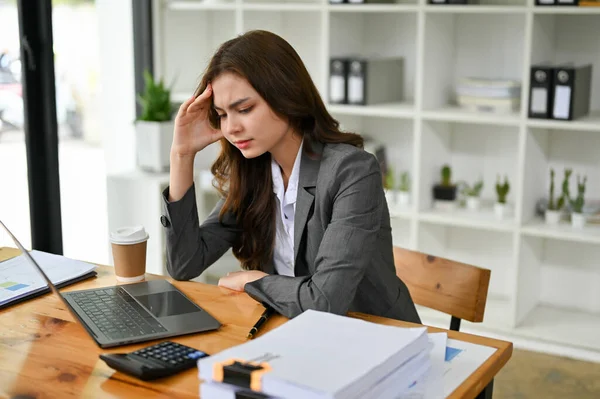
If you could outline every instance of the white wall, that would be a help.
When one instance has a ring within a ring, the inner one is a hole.
[[[96,5],[98,16],[100,56],[100,109],[101,115],[99,122],[103,137],[103,142],[107,174],[116,173],[135,169],[135,136],[134,131],[135,103],[134,65],[133,42],[132,6],[131,1],[117,0],[96,0]]]

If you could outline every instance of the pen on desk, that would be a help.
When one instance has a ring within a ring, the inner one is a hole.
[[[267,307],[250,331],[247,336],[248,339],[252,339],[254,335],[258,332],[258,330],[271,315],[274,311],[272,307]]]

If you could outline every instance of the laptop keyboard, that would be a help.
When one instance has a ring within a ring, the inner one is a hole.
[[[69,294],[73,299],[82,309],[85,313],[92,321],[98,329],[111,339],[117,339],[132,338],[155,333],[167,331],[149,312],[140,305],[124,290],[120,287],[111,287],[102,290],[98,290]]]

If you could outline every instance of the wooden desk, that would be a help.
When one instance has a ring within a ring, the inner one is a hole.
[[[152,382],[144,382],[115,371],[97,357],[104,352],[128,352],[147,345],[151,342],[103,350],[99,348],[81,325],[77,323],[61,301],[52,294],[42,296],[0,311],[0,397],[17,397],[45,398],[82,397],[105,398],[164,397],[193,398],[199,395],[198,369],[192,369],[174,376]],[[263,307],[245,294],[210,285],[193,282],[181,282],[168,279],[177,287],[221,322],[222,326],[219,331],[172,338],[172,340],[204,351],[211,354],[244,342],[247,333],[262,313]],[[451,331],[447,331],[450,338],[498,348],[495,354],[452,393],[451,398],[472,398],[481,392],[507,362],[512,353],[512,343]],[[108,286],[117,284],[111,267],[99,266],[97,278],[79,283],[61,290],[66,291]],[[351,316],[383,324],[410,327],[414,324],[362,314],[353,313]],[[284,323],[287,319],[281,316],[271,317],[265,325],[263,333]],[[8,248],[0,248],[0,261],[17,255],[18,251]],[[148,275],[147,279],[159,279],[165,277]],[[430,327],[430,331],[446,331]]]

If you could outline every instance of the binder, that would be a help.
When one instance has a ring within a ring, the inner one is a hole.
[[[353,58],[348,60],[347,89],[347,103],[355,105],[368,105],[402,101],[403,93],[403,59],[399,57],[391,57],[389,58],[375,58],[369,59]]]
[[[535,3],[536,6],[561,5],[559,6],[575,6],[579,5],[579,0],[536,0]]]
[[[332,58],[330,61],[329,95],[329,103],[334,104],[345,104],[347,101],[347,94],[346,90],[347,84],[346,80],[347,72],[347,62],[345,59],[337,58]]]
[[[553,100],[552,116],[554,119],[569,120],[573,120],[589,114],[590,110],[591,84],[592,68],[591,64],[577,66],[570,64],[555,68],[554,75]]]
[[[539,63],[541,64],[532,65],[530,69],[530,88],[529,97],[528,116],[531,118],[535,118],[546,119],[551,118],[551,109],[553,102],[554,82],[554,66],[549,63]]]

